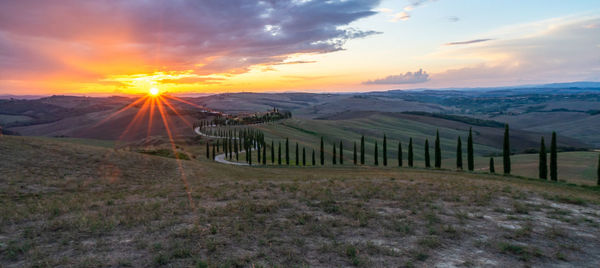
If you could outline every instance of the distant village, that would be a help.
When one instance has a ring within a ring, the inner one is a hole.
[[[215,117],[212,120],[212,125],[222,126],[227,125],[247,125],[270,122],[290,118],[292,117],[292,113],[287,110],[280,110],[279,108],[273,107],[273,109],[264,112],[246,113],[241,113],[233,115],[214,111],[202,111]]]

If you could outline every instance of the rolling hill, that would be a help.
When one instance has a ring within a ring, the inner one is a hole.
[[[559,87],[559,85],[548,86],[483,89],[474,89],[386,91],[381,92],[338,94],[288,93],[231,93],[185,98],[190,103],[226,113],[252,113],[270,110],[274,107],[291,111],[296,118],[311,120],[316,119],[332,119],[342,116],[358,116],[374,112],[389,113],[402,113],[406,112],[475,118],[510,124],[515,134],[520,131],[524,134],[519,136],[528,136],[521,145],[517,139],[517,148],[534,147],[533,137],[557,131],[562,140],[574,147],[596,148],[600,145],[597,134],[600,130],[600,90],[595,88]],[[33,100],[20,100],[16,99],[0,100],[0,119],[5,129],[27,135],[63,136],[76,137],[110,139],[118,138],[119,134],[109,129],[124,129],[135,113],[124,113],[122,117],[112,118],[103,128],[92,128],[95,124],[133,101],[135,99],[119,97],[100,98],[61,96],[54,96]],[[175,107],[183,113],[189,122],[204,118],[199,112],[199,108],[184,103],[174,103]],[[191,133],[182,124],[181,120],[172,120],[176,134],[184,135]],[[447,122],[431,120],[427,117],[420,117],[428,124],[433,124],[437,128],[448,128]],[[135,135],[128,140],[143,139],[145,135]]]

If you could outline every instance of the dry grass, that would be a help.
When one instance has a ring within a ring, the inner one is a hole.
[[[195,266],[199,267],[298,266],[433,266],[438,264],[471,266],[550,265],[592,266],[599,261],[600,195],[597,189],[580,187],[507,177],[433,170],[363,167],[264,168],[227,166],[206,161],[202,158],[182,162],[187,188],[175,159],[77,144],[20,137],[1,137],[0,145],[0,266]],[[190,189],[191,206],[185,189]]]

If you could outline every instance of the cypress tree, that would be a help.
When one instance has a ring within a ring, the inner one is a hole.
[[[234,140],[234,148],[236,157],[236,161],[239,161],[239,150],[238,141],[239,137],[238,139]],[[241,147],[241,142],[240,145]]]
[[[209,142],[207,139],[206,146],[206,158],[209,159],[210,159],[210,147]]]
[[[266,144],[263,143],[262,148],[263,146],[262,160],[262,164],[265,165],[266,165],[267,162],[266,157]]]
[[[246,154],[245,155],[245,161],[247,162],[249,161],[248,154],[248,141],[245,137],[243,141],[244,142],[243,146],[243,150]]]
[[[321,165],[324,165],[324,144],[323,137],[321,137],[320,150],[320,161]]]
[[[462,155],[462,145],[460,136],[459,135],[457,142],[457,146],[456,163],[457,169],[463,170]]]
[[[224,152],[227,157],[228,152],[227,151],[228,146],[227,141],[227,139],[223,139],[224,147]]]
[[[409,139],[408,157],[408,165],[409,167],[413,167],[413,147],[412,138]]]
[[[428,139],[425,140],[424,152],[425,162],[425,166],[426,168],[430,168],[430,161],[429,146]]]
[[[597,173],[597,185],[600,186],[600,153],[598,158]]]
[[[272,158],[271,156],[272,164],[276,163],[275,162],[275,152],[274,141],[272,141],[271,146],[271,154]]]
[[[384,133],[383,146],[383,165],[386,166],[387,166],[387,141],[386,136]]]
[[[251,165],[252,165],[252,149],[249,145],[248,148],[246,152],[248,157],[248,164]]]
[[[375,141],[374,154],[374,165],[378,166],[377,165],[379,164],[378,159],[378,145],[377,141]]]
[[[509,124],[505,124],[504,140],[503,145],[503,166],[504,174],[510,174],[511,170],[510,149],[509,127],[508,125]]]
[[[542,135],[541,140],[539,154],[539,178],[542,179],[547,180],[548,176],[547,175],[548,170],[547,161],[547,155],[545,145],[544,137]]]
[[[305,147],[303,147],[302,154],[302,160],[303,166],[306,166],[306,156]]]
[[[333,165],[336,165],[337,164],[336,157],[337,156],[336,147],[335,143],[333,144],[333,148],[332,161]]]
[[[212,158],[213,162],[215,160],[215,156],[216,152],[215,144],[213,144],[212,149]]]
[[[365,161],[365,145],[364,134],[361,138],[361,146],[360,150],[361,154],[360,157],[360,161],[361,165],[364,165]]]
[[[282,163],[282,157],[281,152],[282,150],[281,145],[282,147],[281,142],[278,142],[278,165],[281,165]]]
[[[315,151],[313,148],[312,153],[312,159],[311,163],[312,161],[312,166],[315,166],[316,165],[315,156]]]
[[[470,127],[469,131],[467,149],[468,165],[468,169],[469,171],[473,171],[474,169],[474,160],[473,143],[472,130]]]
[[[230,137],[229,142],[229,159],[231,160],[233,156],[233,141]]]
[[[435,150],[435,164],[434,162],[435,168],[441,168],[441,148],[439,134],[439,130],[436,130]]]
[[[257,151],[257,162],[260,164],[262,156],[261,158],[261,151],[260,144],[256,145],[258,146]]]
[[[357,165],[357,147],[356,142],[354,142],[353,151],[353,161],[354,165]]]
[[[552,181],[556,181],[558,180],[557,167],[557,149],[556,132],[553,132],[552,135],[550,154],[550,177]]]
[[[343,144],[341,140],[340,139],[339,152],[340,165],[343,165],[343,160],[344,162],[343,155]]]
[[[216,142],[216,151],[219,152],[220,151],[219,140],[217,137]]]
[[[296,166],[300,165],[299,164],[299,146],[297,142],[296,145],[295,156]]]
[[[492,157],[490,157],[489,168],[490,173],[495,173],[494,158]]]
[[[286,165],[289,165],[290,164],[289,149],[289,140],[290,139],[286,138],[285,147],[285,153]]]
[[[403,161],[402,146],[400,141],[398,144],[398,166],[401,167],[403,166]]]

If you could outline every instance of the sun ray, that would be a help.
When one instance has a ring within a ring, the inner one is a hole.
[[[146,113],[148,109],[151,99],[147,98],[146,99],[146,100],[142,106],[131,121],[129,123],[123,132],[120,136],[119,139],[122,139],[131,129]]]
[[[151,100],[151,105],[149,113],[149,118],[147,132],[147,138],[150,137],[152,127],[153,123],[154,114],[155,108],[156,100],[157,99],[153,98]]]
[[[160,96],[158,96],[162,103],[166,104],[166,106],[176,114],[187,126],[192,127],[192,124],[179,113],[171,104],[167,99],[165,99]]]
[[[144,96],[131,103],[118,111],[114,113],[110,114],[110,115],[94,125],[93,127],[96,127],[106,122],[110,119],[127,110],[148,98],[148,96]]]
[[[161,116],[162,121],[167,133],[168,137],[170,143],[178,165],[181,175],[182,180],[184,184],[190,205],[193,208],[195,208],[195,204],[193,202],[191,194],[191,189],[187,181],[183,167],[179,158],[176,150],[176,146],[171,132],[163,105],[160,99],[156,97],[157,105],[158,109]]]
[[[190,102],[174,96],[170,95],[162,95],[165,96],[167,98],[177,101],[194,106],[194,107],[209,111],[211,111],[211,112],[213,111],[208,108],[204,107]]]

